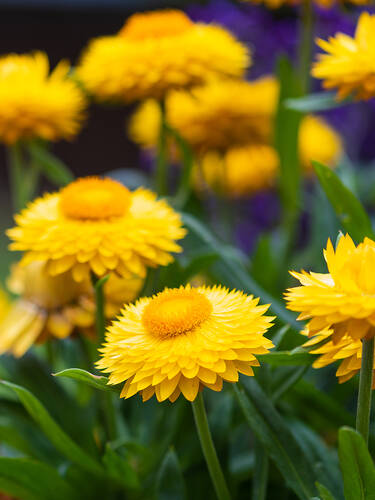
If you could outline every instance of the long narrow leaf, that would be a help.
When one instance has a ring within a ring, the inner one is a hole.
[[[119,389],[115,386],[108,385],[108,377],[95,375],[89,372],[82,369],[76,368],[69,368],[54,374],[54,376],[59,377],[63,377],[70,378],[75,380],[86,384],[97,389],[104,391],[114,392],[118,392],[122,389]]]

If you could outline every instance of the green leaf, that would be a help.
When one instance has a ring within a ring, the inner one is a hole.
[[[318,482],[316,482],[317,489],[318,489],[321,500],[335,500],[335,498],[329,490],[323,485]]]
[[[68,368],[52,375],[59,377],[64,377],[76,380],[103,391],[115,392],[119,392],[121,389],[116,386],[108,385],[108,377],[95,375],[85,370],[78,368]]]
[[[339,451],[340,465],[343,477],[345,498],[347,500],[375,500],[375,470],[374,465],[365,443],[361,435],[353,429],[348,427],[342,427],[339,431]]]
[[[252,430],[282,474],[286,483],[296,494],[301,500],[309,500],[316,492],[315,482],[316,478],[313,471],[313,465],[308,459],[290,430],[257,382],[252,377],[242,378],[242,384],[238,383],[234,385],[234,390],[246,420]]]
[[[27,143],[31,156],[40,168],[48,180],[55,184],[57,186],[64,186],[74,180],[74,176],[70,170],[62,161],[47,150],[46,145],[35,141]]]
[[[127,490],[128,489],[138,489],[140,485],[136,471],[132,467],[127,459],[119,454],[111,448],[110,444],[107,443],[105,453],[103,457],[103,462],[111,478],[112,478]]]
[[[237,250],[221,242],[197,219],[191,215],[186,213],[182,213],[182,218],[185,226],[199,238],[203,242],[219,255],[221,261],[215,264],[220,270],[220,274],[223,284],[244,290],[247,293],[253,294],[261,299],[265,303],[271,304],[270,309],[279,319],[291,325],[298,330],[300,328],[293,314],[289,313],[280,302],[269,294],[252,279],[240,257]]]
[[[342,182],[337,175],[332,169],[313,160],[314,167],[320,183],[323,189],[344,229],[357,241],[362,241],[365,236],[373,237],[373,232],[370,220],[360,201],[356,197]]]
[[[62,478],[54,468],[40,462],[24,458],[12,458],[0,457],[0,490],[12,495],[16,495],[23,500],[57,500],[76,499],[80,498],[73,488]]]
[[[177,455],[173,449],[170,449],[167,453],[160,467],[158,474],[156,488],[156,500],[183,500],[187,498],[186,493],[186,489],[184,479],[180,467]]]
[[[12,390],[17,394],[21,402],[30,415],[40,427],[44,433],[55,447],[58,450],[72,462],[89,471],[96,474],[101,474],[103,471],[100,465],[89,455],[80,448],[61,428],[52,418],[46,409],[34,395],[26,389],[13,383],[1,380],[0,383]]]
[[[344,105],[351,102],[350,98],[340,101],[337,100],[335,92],[320,92],[318,93],[310,94],[302,97],[294,98],[290,98],[286,100],[284,104],[286,108],[297,111],[305,113],[310,113],[328,110],[343,106]]]
[[[257,355],[257,357],[260,362],[267,363],[273,366],[295,366],[310,365],[315,361],[315,356],[311,354],[302,348],[297,348],[290,351],[272,351],[267,354],[261,355]]]

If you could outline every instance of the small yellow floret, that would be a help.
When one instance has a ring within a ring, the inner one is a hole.
[[[338,88],[338,98],[342,99],[351,94],[355,94],[360,99],[368,99],[375,96],[375,16],[364,11],[359,18],[354,38],[342,33],[337,33],[334,37],[330,37],[328,41],[319,39],[317,43],[327,54],[319,54],[317,62],[313,65],[312,74],[315,78],[324,79],[323,86],[328,89]]]
[[[171,337],[189,332],[198,326],[209,317],[212,310],[212,306],[205,296],[193,289],[187,290],[181,289],[168,289],[154,297],[146,307],[143,313],[142,320],[144,325],[149,332],[158,337],[163,338]]]
[[[97,220],[123,216],[130,204],[130,191],[123,185],[116,181],[109,178],[101,179],[94,176],[74,181],[61,191],[60,196],[60,207],[64,215],[73,219],[88,219]]]
[[[129,39],[138,40],[142,40],[156,38],[173,37],[181,34],[192,28],[194,24],[184,12],[170,9],[159,11],[142,13],[138,13],[131,16],[120,31],[119,35]]]

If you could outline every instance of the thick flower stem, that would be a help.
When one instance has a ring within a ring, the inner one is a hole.
[[[368,442],[371,406],[372,390],[373,373],[374,353],[374,337],[369,340],[362,340],[362,361],[360,375],[359,389],[357,409],[356,430],[361,433],[366,443]]]
[[[23,165],[22,151],[20,143],[16,143],[8,148],[8,168],[11,190],[12,202],[14,211],[17,212],[24,208],[27,202],[26,191],[26,180],[24,176],[25,169]]]
[[[303,94],[307,93],[309,89],[310,75],[310,71],[312,56],[313,35],[314,27],[314,16],[312,0],[303,0],[301,7],[300,34],[299,45],[300,49],[299,56],[300,80]]]
[[[197,429],[202,449],[216,493],[218,500],[230,500],[230,494],[218,459],[214,445],[209,427],[202,393],[199,393],[196,399],[192,404],[195,422]]]
[[[167,145],[167,132],[166,111],[165,102],[163,99],[160,103],[160,115],[161,117],[158,143],[157,156],[155,177],[155,181],[157,193],[161,196],[165,196],[168,192],[168,168]]]

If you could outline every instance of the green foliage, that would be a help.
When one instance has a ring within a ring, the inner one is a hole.
[[[187,499],[185,483],[176,452],[172,449],[170,449],[165,456],[158,472],[156,486],[156,496],[157,500],[182,500]]]
[[[288,109],[305,113],[311,113],[324,111],[340,107],[346,103],[351,102],[351,98],[348,98],[343,101],[339,101],[336,96],[336,92],[318,92],[320,93],[310,94],[305,96],[294,98],[290,98],[285,101],[285,105]]]

